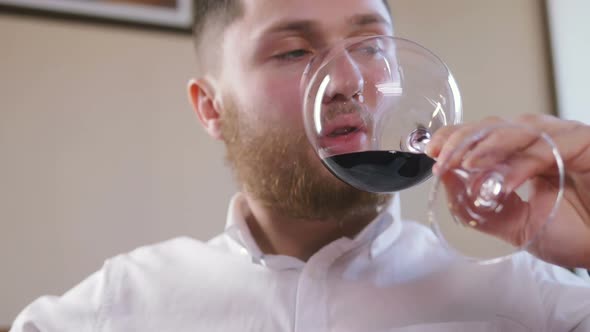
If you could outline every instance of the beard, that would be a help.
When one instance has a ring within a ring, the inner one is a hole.
[[[272,211],[293,219],[309,221],[313,220],[346,222],[361,218],[374,218],[391,200],[392,195],[365,192],[357,189],[337,179],[322,166],[319,158],[313,152],[303,130],[297,130],[298,126],[273,125],[271,121],[256,120],[242,115],[233,103],[227,103],[227,107],[221,118],[222,135],[227,151],[226,158],[243,191]]]

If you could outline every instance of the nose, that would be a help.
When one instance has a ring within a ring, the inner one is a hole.
[[[345,54],[340,55],[331,62],[329,70],[330,80],[326,88],[323,100],[324,103],[329,103],[335,101],[346,101],[359,96],[362,92],[364,87],[364,79],[358,65],[348,52],[343,53]]]

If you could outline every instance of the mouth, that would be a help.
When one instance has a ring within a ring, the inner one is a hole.
[[[325,128],[323,136],[321,134],[320,142],[322,149],[326,155],[333,155],[351,153],[366,150],[369,143],[369,135],[366,125],[358,117],[348,116],[341,116],[333,121]]]
[[[361,130],[361,126],[342,126],[344,127],[339,127],[330,132],[327,136],[328,137],[332,138],[344,136],[358,132]]]
[[[366,132],[367,125],[365,120],[357,113],[352,113],[350,114],[343,114],[331,119],[327,120],[323,123],[323,129],[320,135],[323,137],[332,138],[342,137],[362,131]]]

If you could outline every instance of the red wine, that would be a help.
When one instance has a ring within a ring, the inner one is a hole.
[[[322,160],[327,167],[336,177],[358,189],[366,191],[379,193],[400,191],[415,185],[427,179],[431,176],[431,169],[435,161],[426,155],[413,153],[393,151],[365,151],[333,156]]]

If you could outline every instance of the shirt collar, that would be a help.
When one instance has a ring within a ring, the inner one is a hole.
[[[371,258],[378,256],[394,242],[400,236],[402,226],[400,209],[400,195],[396,193],[391,202],[377,218],[373,221],[351,240],[351,245],[354,246],[366,244],[370,244],[370,252]],[[245,216],[248,212],[248,208],[246,200],[242,193],[237,193],[231,199],[226,221],[225,232],[236,245],[234,249],[238,253],[251,256],[253,262],[265,265],[265,255],[260,249],[253,237],[247,225]],[[292,262],[286,265],[299,265]]]
[[[253,261],[261,261],[263,254],[253,237],[246,222],[246,216],[248,209],[246,199],[242,193],[237,193],[231,199],[226,221],[225,232],[238,246],[240,253],[250,255],[253,259]]]

